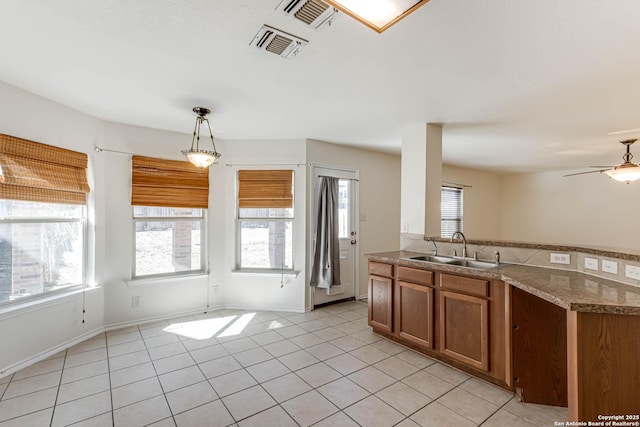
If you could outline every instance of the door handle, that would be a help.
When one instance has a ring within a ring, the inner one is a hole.
[[[354,239],[349,242],[353,245],[354,245],[358,242]]]

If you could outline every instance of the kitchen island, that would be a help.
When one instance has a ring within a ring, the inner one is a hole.
[[[640,288],[575,271],[511,264],[504,264],[484,270],[410,259],[425,254],[409,251],[369,254],[369,323],[377,333],[516,393],[525,402],[568,406],[570,421],[599,421],[598,416],[619,415],[633,417],[640,413],[640,397],[636,394],[640,387]]]

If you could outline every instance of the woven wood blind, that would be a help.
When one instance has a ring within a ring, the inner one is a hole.
[[[201,169],[196,167],[189,162],[170,160],[139,156],[132,156],[132,183],[131,204],[138,206],[154,206],[208,209],[209,182],[209,168]]]
[[[293,208],[293,170],[240,170],[238,173],[238,202],[240,208]]]
[[[81,204],[86,204],[86,195],[90,190],[87,180],[86,173],[88,158],[86,154],[6,135],[0,133],[0,198],[50,203]]]

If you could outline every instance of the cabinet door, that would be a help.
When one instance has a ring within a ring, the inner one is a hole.
[[[440,291],[440,316],[439,320],[440,350],[443,354],[460,361],[472,367],[486,371],[489,371],[489,361],[488,300],[477,297],[446,291]]]
[[[390,333],[392,332],[392,286],[393,280],[390,278],[369,275],[368,296],[369,301],[368,308],[368,317],[369,325],[377,329]]]
[[[403,338],[416,344],[429,349],[433,349],[433,296],[434,292],[431,287],[400,281],[396,281],[397,288],[396,295],[397,299],[396,306],[399,313],[397,318],[398,322],[396,329],[399,337]]]

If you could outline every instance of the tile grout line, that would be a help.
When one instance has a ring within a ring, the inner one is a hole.
[[[66,362],[68,351],[68,349],[65,349],[64,359],[61,371],[60,372],[60,377],[57,388],[56,392],[56,396],[54,400],[53,406],[53,410],[52,412],[50,421],[49,426],[52,427],[54,418],[56,413],[57,403],[59,397],[60,389],[61,384],[64,373]]]

